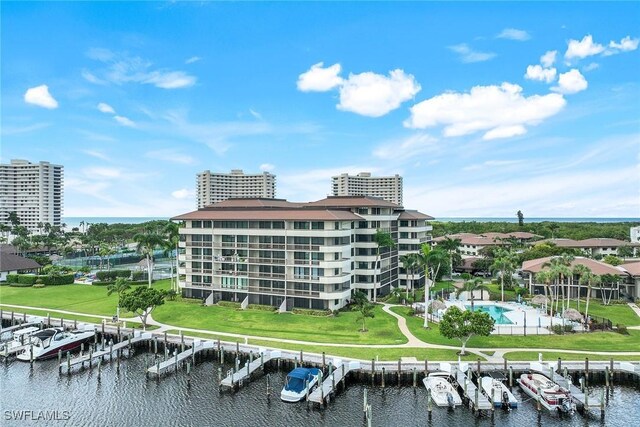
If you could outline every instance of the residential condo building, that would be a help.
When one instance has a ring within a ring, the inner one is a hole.
[[[60,226],[62,222],[63,204],[63,166],[54,164],[44,161],[35,164],[25,160],[12,159],[10,164],[0,164],[0,223],[10,225],[8,218],[10,212],[15,212],[21,224],[32,232],[36,233],[40,231],[39,223],[48,223],[54,226]]]
[[[228,173],[213,173],[208,170],[201,173],[197,174],[197,207],[200,208],[222,201],[232,198],[274,198],[276,193],[275,188],[276,176],[268,172],[264,172],[259,174],[244,174],[243,170],[235,169]]]
[[[209,304],[222,300],[277,306],[282,310],[297,308],[336,310],[343,307],[350,301],[355,290],[362,290],[372,299],[389,293],[392,288],[403,285],[408,278],[399,265],[399,255],[418,251],[421,244],[429,241],[431,227],[428,222],[432,217],[419,212],[406,210],[398,205],[377,197],[332,197],[308,203],[293,203],[280,199],[230,199],[172,218],[184,222],[180,230],[180,273],[187,278],[182,285],[182,296],[203,299]],[[377,246],[373,238],[378,229],[389,232],[398,246],[391,248],[380,248],[380,262],[376,266]],[[416,283],[423,279],[416,274]]]
[[[403,178],[397,174],[393,176],[377,177],[371,176],[370,172],[361,172],[354,176],[345,173],[332,177],[332,194],[335,196],[368,196],[381,198],[392,203],[402,206],[403,202]]]

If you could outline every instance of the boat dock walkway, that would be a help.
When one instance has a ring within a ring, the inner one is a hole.
[[[601,409],[604,403],[600,397],[590,396],[587,389],[586,393],[576,386],[566,377],[556,372],[557,364],[553,362],[545,364],[549,368],[544,370],[545,366],[537,362],[531,363],[531,369],[542,373],[551,377],[551,379],[561,387],[570,391],[572,398],[576,401],[578,405],[588,409],[589,408]]]
[[[263,350],[256,355],[256,359],[252,360],[247,360],[243,368],[237,367],[236,372],[230,371],[229,375],[220,382],[220,387],[228,387],[232,388],[246,380],[251,378],[251,375],[256,371],[263,368],[264,364],[273,359],[277,359],[282,356],[280,351],[265,351]]]
[[[84,363],[90,362],[96,359],[101,359],[106,356],[113,357],[114,353],[116,356],[120,350],[141,342],[152,340],[153,337],[151,333],[145,333],[138,331],[134,331],[134,337],[128,336],[127,339],[115,344],[109,344],[108,348],[101,350],[91,351],[87,353],[81,354],[78,356],[60,364],[59,368],[66,366],[68,369],[77,365],[84,365]]]
[[[180,353],[175,353],[175,355],[162,362],[160,362],[148,368],[147,372],[151,374],[160,375],[172,369],[177,370],[179,365],[187,359],[191,358],[193,359],[196,354],[204,350],[209,350],[214,348],[215,343],[212,341],[202,341],[195,338],[192,345],[192,347]]]
[[[336,392],[336,385],[343,381],[348,373],[353,370],[357,370],[361,369],[360,362],[354,361],[346,363],[339,359],[335,359],[329,368],[330,372],[321,384],[308,396],[308,401],[320,404],[324,404],[327,397]]]
[[[463,390],[464,396],[469,402],[469,404],[472,409],[477,411],[482,410],[491,410],[493,406],[488,397],[483,394],[482,392],[465,373],[465,368],[468,368],[468,364],[462,362],[458,367],[454,367],[454,371],[453,375],[459,387]]]

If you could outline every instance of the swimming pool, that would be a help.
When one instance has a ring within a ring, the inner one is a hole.
[[[501,325],[510,324],[514,323],[503,314],[512,310],[501,307],[494,305],[481,305],[475,304],[473,311],[480,311],[488,313],[495,322],[497,324],[503,324]],[[466,310],[471,310],[471,305],[466,305]]]

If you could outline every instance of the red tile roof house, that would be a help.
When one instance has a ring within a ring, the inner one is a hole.
[[[640,254],[640,243],[634,243],[611,238],[594,238],[579,240],[557,238],[555,239],[546,239],[539,242],[545,242],[552,243],[559,247],[578,249],[582,250],[591,256],[596,256],[603,257],[609,255],[618,255],[618,248],[628,246],[633,248],[635,255]]]
[[[490,246],[504,246],[510,244],[509,239],[514,239],[522,243],[527,243],[542,237],[528,232],[519,232],[505,233],[489,232],[484,234],[463,233],[453,234],[445,236],[441,236],[433,239],[433,244],[436,245],[447,238],[460,240],[460,245],[459,250],[462,257],[471,257],[478,256],[483,248]]]
[[[601,298],[603,292],[607,299],[615,300],[628,295],[631,290],[628,283],[631,274],[621,266],[614,266],[592,259],[584,257],[575,257],[570,266],[570,270],[577,265],[583,265],[587,267],[595,274],[601,276],[607,274],[619,277],[617,282],[608,284],[603,282],[602,287],[596,287],[592,289],[591,298]],[[548,264],[552,259],[558,257],[545,257],[537,259],[526,261],[522,264],[522,268],[523,276],[531,294],[544,294],[544,284],[536,282],[535,277],[536,273],[549,268]],[[582,298],[586,298],[589,287],[585,284],[580,285],[578,276],[566,277],[562,282],[564,287],[565,297],[568,291],[571,299],[575,299],[578,295]]]

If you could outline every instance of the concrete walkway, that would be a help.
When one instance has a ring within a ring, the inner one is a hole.
[[[360,344],[338,343],[324,343],[257,336],[198,329],[176,326],[155,321],[150,314],[147,319],[147,324],[160,327],[152,332],[162,332],[168,330],[173,330],[232,338],[246,342],[250,339],[254,340],[269,341],[275,344],[280,343],[341,348],[406,348],[441,349],[459,351],[461,347],[427,343],[414,336],[407,327],[406,319],[390,310],[395,305],[385,304],[383,310],[398,320],[398,326],[408,342],[403,344]],[[618,355],[629,356],[637,356],[640,360],[640,351],[611,352],[557,349],[549,348],[467,348],[466,351],[484,358],[492,362],[501,362],[505,353],[512,352],[557,352],[575,354],[593,355],[610,357]],[[105,316],[37,307],[4,304],[0,304],[0,307],[34,310],[62,314],[68,314],[81,317],[98,318],[111,320],[111,316]],[[135,323],[141,323],[138,318],[123,318],[119,320]],[[488,352],[495,352],[491,357]]]

